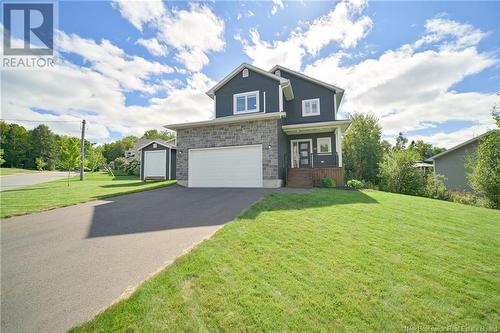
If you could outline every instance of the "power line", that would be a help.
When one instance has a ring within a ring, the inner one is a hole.
[[[3,119],[2,117],[1,121],[6,121],[25,122],[29,122],[44,123],[48,122],[59,123],[81,123],[81,120],[68,121],[60,120],[34,120],[16,119]]]

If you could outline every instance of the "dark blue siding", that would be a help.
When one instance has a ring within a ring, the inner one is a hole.
[[[284,110],[287,114],[285,121],[285,124],[311,123],[318,122],[331,121],[335,120],[334,105],[335,98],[334,91],[331,90],[299,77],[282,69],[280,69],[281,77],[290,79],[294,94],[294,99],[290,101],[284,100]],[[320,115],[304,117],[302,115],[302,100],[312,99],[319,98],[320,100]]]
[[[242,75],[242,71],[215,92],[216,98],[216,118],[234,115],[233,114],[233,95],[241,93],[259,90],[260,94],[259,98],[260,100],[260,112],[264,112],[264,92],[266,92],[266,113],[279,111],[279,82],[275,80],[251,70],[249,70],[249,75],[245,79]]]
[[[304,134],[298,135],[288,135],[287,146],[288,166],[290,166],[291,150],[291,140],[303,139],[305,140],[312,139],[313,149],[313,168],[329,167],[333,167],[338,166],[338,162],[337,158],[336,149],[335,132],[329,132],[327,133]],[[317,155],[317,138],[323,138],[325,137],[331,137],[332,141],[332,154],[328,155]]]

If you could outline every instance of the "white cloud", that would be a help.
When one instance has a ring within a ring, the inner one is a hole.
[[[225,26],[223,20],[214,14],[209,6],[191,3],[188,10],[183,10],[173,9],[169,12],[164,7],[157,4],[153,6],[147,1],[138,1],[131,5],[127,2],[123,5],[120,1],[118,6],[122,15],[126,18],[136,27],[141,27],[145,22],[149,22],[156,31],[157,35],[155,40],[159,44],[164,43],[173,47],[177,52],[175,59],[186,67],[189,71],[200,71],[208,62],[208,53],[222,51],[225,45],[224,34]],[[148,48],[154,55],[158,55],[158,45],[154,44],[154,48]],[[146,13],[152,13],[151,18]],[[150,40],[149,44],[154,43]]]
[[[133,0],[113,0],[112,6],[118,9],[122,16],[131,22],[138,30],[142,31],[144,24],[153,22],[158,19],[162,17],[166,14],[166,9],[164,5],[162,0],[145,0],[141,1]]]
[[[396,50],[388,50],[376,59],[368,59],[354,65],[342,66],[343,54],[337,53],[306,66],[305,73],[323,80],[340,86],[346,89],[346,99],[341,110],[345,112],[356,112],[373,113],[379,117],[385,135],[394,136],[400,131],[404,132],[434,127],[452,120],[473,121],[475,128],[486,128],[492,124],[491,107],[498,101],[494,93],[458,92],[451,90],[454,85],[462,81],[465,77],[476,74],[496,64],[498,60],[488,53],[480,53],[475,46],[486,34],[468,25],[463,25],[454,21],[448,21],[446,26],[455,26],[453,39],[431,38],[435,41],[441,41],[436,50],[420,50],[419,47],[424,44],[419,42],[409,45],[404,45]],[[437,34],[442,35],[436,27],[433,19],[426,22],[427,36]],[[470,39],[470,32],[474,31],[475,37]],[[436,140],[443,137],[435,136],[431,140]]]
[[[409,140],[417,140],[421,139],[436,146],[443,147],[448,149],[459,144],[478,136],[490,130],[496,128],[490,124],[481,124],[479,125],[475,125],[455,131],[451,132],[445,132],[441,131],[430,135],[414,135],[409,137]]]
[[[126,55],[122,49],[117,47],[107,40],[102,40],[100,44],[91,39],[85,39],[75,34],[67,35],[65,32],[57,31],[57,44],[60,51],[67,53],[77,54],[83,57],[90,65],[93,69],[109,78],[116,80],[124,90],[136,90],[151,93],[155,92],[155,87],[146,82],[153,76],[173,72],[172,68],[166,65],[149,61],[141,57]]]
[[[159,41],[155,38],[148,39],[140,39],[135,43],[144,46],[152,55],[159,56],[163,56],[167,55],[168,51],[168,49],[166,45],[159,43]]]
[[[273,5],[271,10],[271,14],[274,15],[278,12],[279,9],[283,9],[284,7],[283,1],[281,0],[273,0]]]
[[[306,23],[303,28],[292,31],[288,38],[283,41],[262,41],[256,28],[250,31],[250,41],[241,38],[244,51],[252,60],[255,65],[265,68],[269,68],[278,64],[297,70],[301,69],[303,57],[308,53],[314,56],[324,47],[333,42],[337,43],[341,48],[348,48],[355,47],[359,41],[368,33],[372,26],[372,20],[367,16],[361,16],[362,11],[366,6],[366,1],[352,1],[346,0],[337,4],[334,9],[327,14],[318,18],[311,23]]]

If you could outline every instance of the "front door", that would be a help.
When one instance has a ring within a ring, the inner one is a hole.
[[[311,167],[310,162],[310,142],[306,141],[308,142],[299,142],[299,168],[309,168]]]

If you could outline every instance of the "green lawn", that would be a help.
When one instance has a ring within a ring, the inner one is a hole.
[[[322,189],[316,189],[309,193],[272,193],[188,254],[144,284],[129,298],[114,305],[91,321],[73,330],[77,332],[203,332],[214,331],[229,332],[256,331],[279,332],[405,332],[405,326],[444,326],[497,327],[500,321],[500,211],[429,199],[374,191],[359,192]]]
[[[2,167],[1,169],[0,167],[0,175],[4,175],[2,176],[15,174],[22,173],[35,173],[39,171],[27,169],[11,168]]]
[[[150,182],[145,183],[135,176],[117,176],[114,178],[103,172],[97,172],[95,173],[86,173],[84,182],[79,181],[79,176],[71,178],[69,188],[67,185],[67,180],[63,179],[46,183],[9,190],[4,192],[0,192],[0,217],[5,217],[30,213],[49,209],[61,207],[116,195],[141,191],[172,185],[176,181]]]

